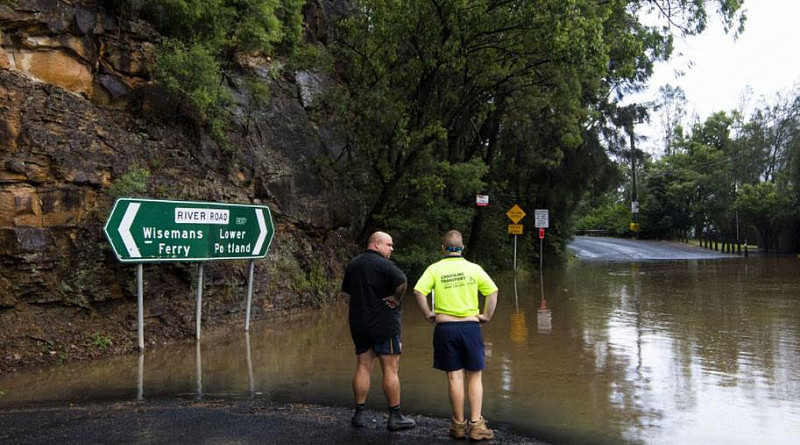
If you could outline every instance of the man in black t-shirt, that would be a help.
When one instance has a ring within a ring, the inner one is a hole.
[[[393,250],[392,237],[383,232],[375,232],[369,237],[367,250],[351,260],[346,267],[341,290],[344,296],[349,298],[349,324],[357,358],[357,365],[353,381],[353,388],[356,408],[352,421],[354,427],[365,427],[364,409],[370,385],[370,378],[376,356],[381,365],[383,377],[382,385],[389,407],[388,430],[395,431],[413,428],[416,422],[401,413],[400,404],[399,358],[402,350],[401,335],[401,316],[402,296],[406,289],[406,276],[389,258]]]

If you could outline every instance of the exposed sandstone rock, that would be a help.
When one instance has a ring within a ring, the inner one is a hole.
[[[0,9],[0,25],[2,29],[0,36],[0,69],[10,69],[24,73],[36,80],[61,87],[71,92],[84,95],[105,103],[112,103],[121,96],[130,94],[133,88],[148,82],[147,62],[151,57],[156,34],[142,22],[126,22],[121,25],[114,17],[78,4],[53,0],[21,0],[13,10],[7,7]]]
[[[62,50],[34,51],[21,50],[9,53],[12,61],[10,68],[24,72],[43,82],[59,86],[69,91],[91,95],[93,82],[93,78],[90,68],[79,59]]]
[[[135,332],[128,329],[136,311],[135,269],[116,260],[102,231],[114,198],[108,189],[132,168],[145,168],[152,174],[145,186],[151,198],[267,204],[272,210],[277,232],[267,260],[256,262],[253,316],[301,306],[320,297],[295,291],[294,283],[321,272],[335,296],[336,280],[351,243],[347,235],[352,216],[335,186],[318,174],[319,159],[342,145],[333,129],[318,129],[304,108],[297,83],[272,80],[269,71],[280,67],[280,62],[252,60],[247,65],[270,84],[270,104],[253,106],[244,87],[237,91],[233,114],[239,118],[228,130],[232,149],[224,151],[199,129],[151,120],[148,113],[130,113],[129,101],[157,91],[149,86],[147,62],[158,37],[142,22],[121,22],[83,1],[20,0],[15,11],[0,6],[0,148],[0,337],[13,347],[37,349],[44,342],[58,350],[61,343],[80,343],[80,328],[62,328],[64,308],[75,308],[88,329],[98,322],[122,337],[114,340],[121,350],[135,347]],[[193,335],[193,265],[172,263],[146,266],[146,336],[187,337]],[[233,313],[241,322],[241,304],[246,286],[246,262],[213,262],[206,270],[206,323],[222,322]],[[91,313],[108,309],[109,317],[91,317]],[[313,85],[317,93],[326,80],[318,77]],[[42,340],[27,339],[25,332],[35,332]],[[19,364],[33,358],[21,352]],[[17,325],[30,319],[31,326]]]
[[[38,196],[34,187],[24,184],[15,184],[15,185],[5,188],[0,196],[0,227],[14,227],[18,226],[41,227],[42,223],[41,217],[42,215],[41,208]]]

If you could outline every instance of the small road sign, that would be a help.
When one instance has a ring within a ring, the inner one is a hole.
[[[523,225],[521,224],[509,224],[508,227],[508,234],[515,235],[522,235],[523,233]]]
[[[115,202],[104,229],[106,235],[118,259],[123,262],[197,261],[224,259],[256,259],[265,257],[274,235],[274,228],[270,210],[267,206],[126,198],[120,198]]]
[[[511,220],[514,224],[518,224],[526,215],[526,214],[516,203],[506,214]]]
[[[535,209],[535,228],[549,228],[549,209]]]

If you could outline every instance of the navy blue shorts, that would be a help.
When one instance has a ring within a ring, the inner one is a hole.
[[[471,371],[483,370],[485,366],[484,355],[484,344],[479,322],[467,321],[465,322],[453,322],[437,323],[434,332],[433,340],[434,356],[434,368],[445,371],[453,371],[464,369]]]
[[[355,346],[355,352],[357,356],[371,349],[373,349],[377,355],[398,355],[402,353],[401,343],[399,335],[395,335],[377,343],[366,335],[351,333],[352,338]]]

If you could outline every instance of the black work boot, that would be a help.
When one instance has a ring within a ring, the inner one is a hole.
[[[390,407],[389,412],[389,418],[387,427],[391,431],[397,431],[410,429],[414,428],[416,424],[415,420],[407,416],[405,416],[401,413],[399,405],[395,407]]]
[[[354,414],[351,420],[351,423],[353,427],[361,428],[365,427],[365,421],[364,404],[357,404],[355,410]]]

